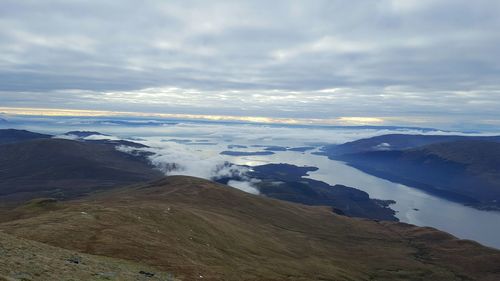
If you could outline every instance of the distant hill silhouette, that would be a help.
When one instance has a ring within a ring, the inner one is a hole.
[[[67,135],[72,135],[81,138],[83,138],[94,135],[107,136],[107,135],[99,133],[100,132],[92,131],[70,131],[64,134]]]
[[[398,134],[389,134],[361,139],[338,145],[330,145],[324,146],[319,154],[323,154],[333,158],[337,155],[356,153],[371,151],[404,150],[435,143],[468,140],[482,140],[487,141],[500,142],[500,136],[474,136],[452,135],[420,135]]]
[[[38,139],[45,139],[50,138],[53,136],[47,134],[43,134],[31,132],[26,130],[8,129],[0,129],[0,144],[12,143],[17,142]]]

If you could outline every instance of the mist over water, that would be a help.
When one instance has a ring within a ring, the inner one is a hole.
[[[392,133],[419,134],[466,134],[459,132],[450,132],[413,129],[335,128],[280,126],[272,125],[193,122],[150,122],[146,124],[98,122],[93,119],[58,119],[43,118],[39,120],[12,122],[2,127],[13,127],[54,134],[59,134],[74,130],[89,130],[111,135],[112,138],[128,139],[151,146],[147,150],[154,153],[149,159],[167,175],[190,175],[209,179],[213,177],[245,173],[245,168],[229,168],[225,166],[226,162],[251,166],[272,163],[287,163],[302,166],[314,166],[320,169],[310,173],[309,177],[332,185],[341,184],[360,189],[368,193],[371,198],[396,200],[391,208],[397,211],[396,215],[401,221],[421,226],[430,226],[450,233],[460,238],[475,240],[485,245],[500,248],[500,212],[482,211],[436,197],[414,188],[384,180],[367,174],[338,161],[329,160],[327,157],[311,154],[325,143],[341,143],[367,137]],[[223,151],[264,151],[265,146],[301,147],[310,145],[315,149],[304,152],[290,151],[275,151],[273,155],[237,156],[219,155]],[[229,182],[231,186],[252,193],[259,193],[252,185],[252,178],[245,181]],[[95,136],[91,138],[102,138],[102,136]]]

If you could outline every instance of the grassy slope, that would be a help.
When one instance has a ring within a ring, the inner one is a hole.
[[[123,260],[80,253],[55,247],[41,243],[16,237],[0,232],[0,281],[29,280],[58,280],[62,281],[77,280],[128,280],[132,281],[141,280],[176,280],[173,275],[165,272],[161,272],[154,268],[147,266]],[[146,278],[140,271],[154,273],[154,277]],[[78,264],[70,261],[79,260]]]
[[[500,252],[468,241],[459,240],[449,235],[430,228],[421,228],[398,223],[380,222],[349,218],[332,214],[328,208],[305,206],[247,194],[235,189],[196,178],[178,176],[167,178],[149,185],[117,189],[76,201],[57,203],[46,200],[32,202],[13,211],[14,220],[5,219],[0,228],[14,235],[77,251],[138,262],[170,272],[185,280],[194,280],[203,275],[203,280],[498,280],[500,273]]]

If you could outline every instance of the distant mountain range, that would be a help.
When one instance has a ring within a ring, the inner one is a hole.
[[[2,214],[0,221],[2,243],[8,243],[9,257],[0,259],[0,274],[12,276],[12,269],[22,273],[25,279],[55,280],[65,279],[70,268],[76,276],[89,276],[89,280],[342,280],[498,280],[500,269],[500,252],[469,241],[459,240],[435,229],[418,227],[400,223],[354,219],[333,214],[329,208],[306,206],[249,194],[214,182],[185,176],[172,176],[147,184],[114,189],[75,200],[62,202],[47,199],[32,201]],[[29,264],[34,260],[37,266]],[[22,247],[14,246],[20,242]]]
[[[271,151],[223,151],[219,153],[221,154],[219,155],[236,156],[252,156],[267,155],[271,155],[275,153]]]
[[[445,198],[467,204],[478,208],[492,210],[500,210],[500,136],[440,136],[418,135],[397,135],[392,134],[363,139],[339,145],[326,146],[321,153],[333,159],[341,160],[359,169],[377,176],[418,188]]]
[[[400,134],[389,134],[361,139],[338,145],[329,145],[322,147],[322,153],[332,158],[338,155],[350,154],[373,151],[402,150],[409,149],[431,144],[457,141],[474,140],[490,141],[495,142],[500,142],[500,136],[475,136],[453,135],[422,135]]]

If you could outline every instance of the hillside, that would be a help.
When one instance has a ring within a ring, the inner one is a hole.
[[[474,136],[452,135],[421,135],[399,134],[387,134],[353,141],[338,145],[330,145],[324,146],[319,154],[322,154],[334,159],[338,156],[345,154],[349,154],[373,151],[385,151],[394,150],[396,151],[409,149],[436,143],[460,141],[473,140],[478,140],[496,142],[500,142],[500,136]]]
[[[335,158],[345,161],[357,168],[384,178],[423,189],[446,198],[468,204],[482,209],[500,209],[500,143],[480,140],[466,140],[433,144],[411,149],[399,151],[375,151],[334,156]]]
[[[334,215],[329,208],[305,206],[249,194],[223,185],[200,179],[174,175],[152,183],[107,191],[77,200],[61,202],[50,200],[35,201],[5,214],[0,228],[11,235],[78,252],[121,259],[150,266],[161,272],[169,272],[182,280],[432,280],[498,280],[500,276],[500,252],[469,241],[460,240],[437,230],[390,222],[379,222]],[[54,263],[51,270],[57,270],[61,265]]]
[[[173,275],[167,272],[162,272],[150,267],[128,261],[113,258],[84,254],[77,252],[60,248],[37,242],[16,237],[0,232],[0,281],[29,280],[58,280],[62,281],[77,280],[121,280],[125,281],[150,280],[172,281],[176,280]]]
[[[83,194],[91,190],[146,181],[162,177],[162,173],[153,169],[145,160],[116,150],[113,145],[58,139],[36,139],[20,142],[0,145],[0,200],[8,203],[19,200],[23,200],[36,197],[49,197],[68,198]]]

